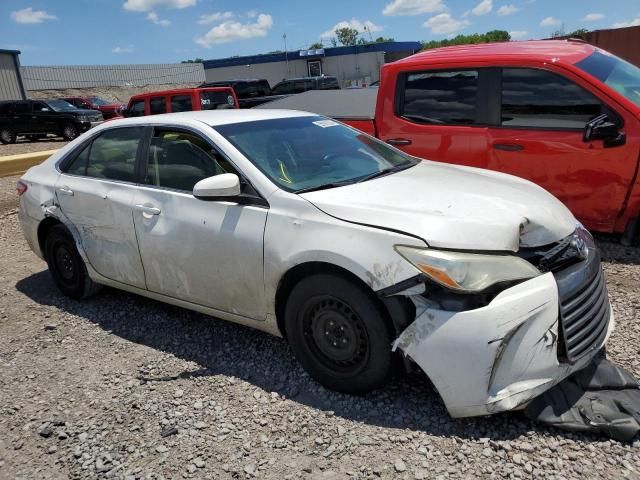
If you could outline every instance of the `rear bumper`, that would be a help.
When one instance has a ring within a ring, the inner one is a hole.
[[[400,349],[424,370],[440,394],[451,417],[461,417],[491,414],[524,406],[531,400],[588,364],[603,346],[614,328],[613,314],[607,298],[602,302],[607,314],[601,316],[595,332],[600,332],[578,357],[566,359],[567,339],[563,336],[566,326],[561,307],[571,295],[584,290],[582,273],[591,271],[594,265],[600,273],[599,258],[594,250],[593,257],[573,267],[573,275],[558,277],[549,272],[503,291],[484,307],[471,310],[455,312],[436,309],[423,295],[409,295],[416,308],[416,319],[400,334],[393,347]],[[573,291],[567,296],[567,282],[572,282]]]

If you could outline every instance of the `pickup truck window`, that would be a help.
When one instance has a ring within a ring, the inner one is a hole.
[[[178,112],[191,111],[193,110],[191,96],[189,95],[176,95],[171,97],[171,112]]]
[[[164,96],[159,97],[154,97],[150,98],[150,114],[154,115],[155,114],[159,114],[166,113],[166,100]]]
[[[502,102],[501,125],[509,127],[548,128],[563,129],[583,129],[587,122],[604,111],[603,105],[596,97],[568,79],[552,72],[527,68],[505,68],[502,72]]]
[[[640,68],[633,65],[615,56],[597,51],[588,57],[575,64],[576,66],[591,75],[603,82],[625,97],[640,107]]]
[[[146,100],[142,99],[140,100],[132,101],[130,109],[128,111],[128,115],[132,117],[143,116],[145,115],[145,101]]]
[[[404,85],[403,100],[400,106],[400,115],[405,119],[419,123],[438,124],[473,124],[476,120],[476,103],[478,87],[478,72],[470,70],[462,71],[442,71],[411,73],[407,75]]]

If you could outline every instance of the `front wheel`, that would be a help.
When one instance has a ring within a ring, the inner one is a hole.
[[[365,393],[381,386],[389,379],[392,367],[391,337],[384,315],[362,286],[338,276],[322,274],[305,278],[296,285],[288,298],[285,310],[285,326],[287,338],[299,361],[311,376],[327,388],[345,393]]]
[[[4,144],[12,144],[16,143],[17,138],[16,134],[11,128],[7,127],[0,127],[0,142]]]
[[[78,129],[75,125],[71,124],[67,124],[63,127],[62,134],[62,135],[65,140],[71,141],[75,139],[78,135]]]
[[[63,294],[75,299],[85,298],[96,292],[99,287],[90,279],[83,261],[77,250],[73,237],[63,225],[54,225],[46,235],[44,251],[49,270],[57,286]]]

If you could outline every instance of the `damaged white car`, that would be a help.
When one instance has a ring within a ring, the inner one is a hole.
[[[369,136],[327,118],[302,112],[269,110],[187,112],[121,120],[92,129],[40,165],[29,170],[19,182],[21,225],[32,250],[45,260],[61,292],[77,299],[90,295],[98,285],[107,285],[284,336],[307,371],[324,386],[341,392],[360,393],[382,386],[396,367],[415,363],[427,374],[453,417],[480,415],[518,408],[589,363],[603,346],[614,324],[598,253],[591,237],[560,202],[537,185],[505,174],[418,160]]]

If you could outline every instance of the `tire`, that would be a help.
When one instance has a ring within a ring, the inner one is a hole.
[[[62,133],[62,137],[66,140],[71,141],[78,137],[78,128],[73,124],[66,124],[63,126]]]
[[[56,285],[63,294],[71,298],[77,299],[86,298],[97,292],[100,287],[89,278],[84,262],[78,252],[73,237],[63,225],[54,225],[46,235],[44,252],[50,273]]]
[[[307,372],[316,380],[329,389],[349,394],[362,394],[382,386],[390,378],[392,369],[391,335],[384,315],[365,290],[357,284],[335,275],[319,274],[305,278],[294,287],[287,300],[285,311],[285,324],[286,336],[296,356]]]
[[[9,127],[0,127],[0,143],[5,144],[12,144],[16,143],[17,136],[15,132]]]

